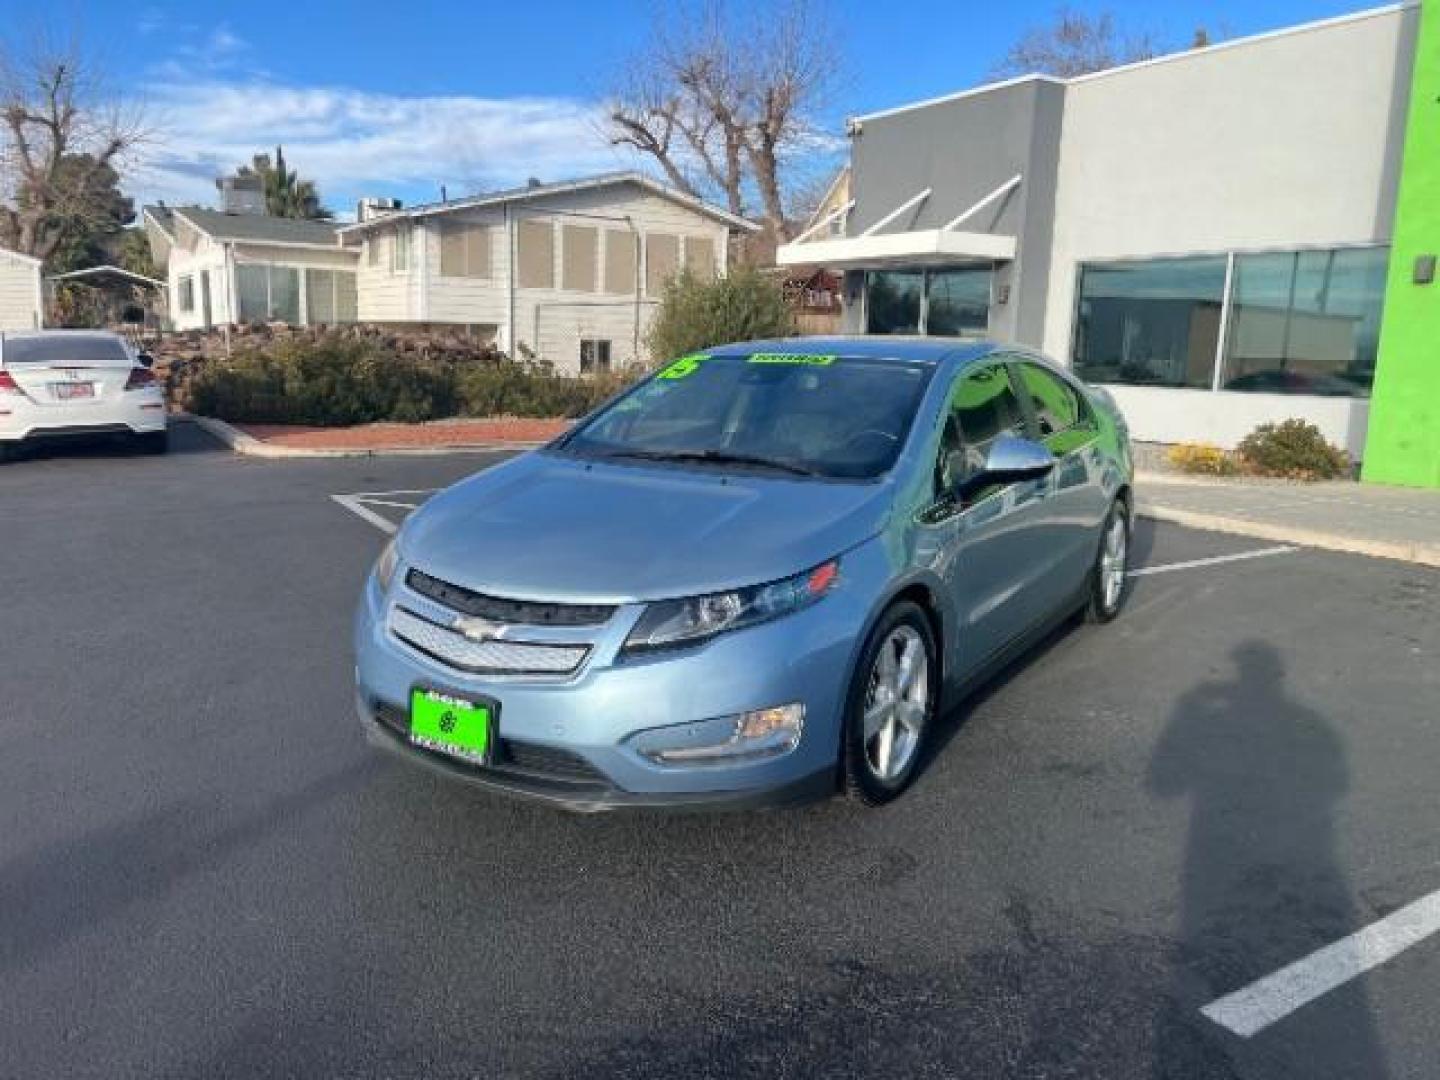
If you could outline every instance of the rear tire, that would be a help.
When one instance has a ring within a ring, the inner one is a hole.
[[[841,756],[846,793],[866,806],[884,805],[899,796],[913,780],[939,706],[940,673],[935,638],[925,611],[912,602],[902,601],[889,607],[869,633],[852,678],[846,707]]]
[[[18,455],[18,447],[7,441],[0,441],[0,465],[13,459]]]
[[[1088,600],[1085,612],[1086,621],[1095,624],[1109,623],[1121,612],[1128,594],[1126,585],[1129,566],[1130,534],[1130,518],[1127,504],[1123,498],[1117,498],[1113,504],[1102,531],[1098,552],[1089,577]]]
[[[135,437],[135,445],[143,453],[153,455],[162,455],[168,452],[169,446],[169,433],[167,428],[157,431],[141,433]]]

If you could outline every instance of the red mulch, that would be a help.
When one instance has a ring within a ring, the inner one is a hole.
[[[531,444],[547,441],[567,429],[573,421],[561,419],[499,418],[479,420],[448,420],[417,424],[381,423],[340,428],[266,424],[235,424],[238,429],[255,438],[274,445],[310,449],[366,449],[373,450],[509,444]]]

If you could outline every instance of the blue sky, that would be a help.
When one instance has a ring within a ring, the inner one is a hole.
[[[139,197],[210,203],[214,195],[211,176],[280,141],[293,165],[317,180],[328,203],[343,213],[362,194],[394,194],[411,201],[434,199],[443,182],[452,194],[522,181],[530,175],[556,179],[633,164],[606,145],[598,130],[600,101],[626,55],[643,41],[655,10],[654,0],[592,0],[586,3],[442,3],[357,0],[342,4],[248,0],[244,5],[194,0],[181,4],[107,0],[72,7],[64,20],[79,23],[86,43],[143,95],[158,137],[127,185]],[[1059,6],[1051,0],[1006,0],[1002,3],[948,0],[815,0],[834,20],[848,73],[833,120],[922,98],[977,85],[1021,32],[1048,19]],[[1167,43],[1186,44],[1198,24],[1220,39],[1242,36],[1364,9],[1356,0],[1164,0],[1074,0],[1078,11],[1111,10],[1123,27],[1152,33]],[[23,21],[33,0],[0,0],[0,26]]]

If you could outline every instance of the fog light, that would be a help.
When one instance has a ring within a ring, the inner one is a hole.
[[[694,765],[735,763],[779,756],[792,751],[798,745],[803,728],[804,706],[797,703],[763,709],[701,722],[650,729],[633,735],[629,742],[640,754],[662,765]]]

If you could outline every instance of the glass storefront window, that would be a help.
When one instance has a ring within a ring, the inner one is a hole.
[[[937,336],[984,336],[988,330],[992,269],[988,266],[958,269],[872,272],[867,274],[867,334],[925,334]]]
[[[866,304],[868,333],[879,335],[902,334],[916,334],[920,332],[921,301],[924,284],[924,273],[917,271],[897,271],[893,272],[873,272],[867,275],[867,289]]]
[[[1226,256],[1203,257],[1081,266],[1075,348],[1075,370],[1089,382],[1210,388],[1219,338],[1227,265]]]
[[[1368,248],[1236,256],[1222,388],[1232,390],[1336,396],[1368,396],[1373,381],[1388,260],[1388,249]]]
[[[938,336],[984,336],[988,330],[992,272],[987,268],[930,272],[928,280],[928,296],[925,333]]]

